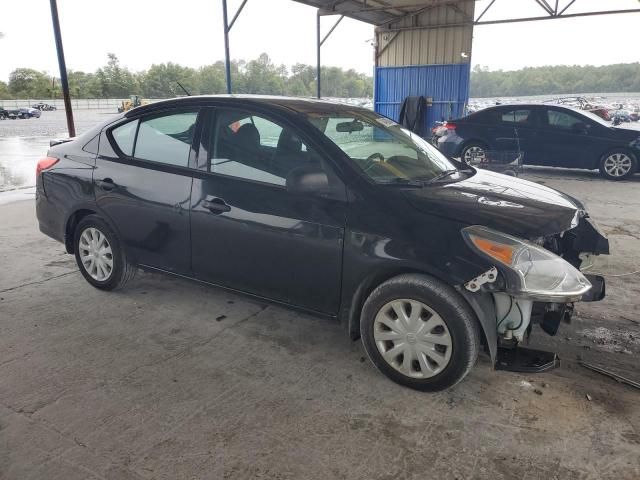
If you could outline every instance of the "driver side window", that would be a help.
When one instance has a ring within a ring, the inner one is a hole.
[[[547,110],[547,120],[550,127],[558,128],[566,130],[569,130],[581,124],[586,123],[582,119],[568,113],[556,110]]]
[[[301,169],[323,170],[321,158],[314,150],[307,147],[295,131],[260,115],[248,111],[231,109],[219,109],[216,113],[210,141],[208,164],[208,172],[281,186],[286,186],[287,178]]]

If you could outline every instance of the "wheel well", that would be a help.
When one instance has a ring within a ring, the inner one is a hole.
[[[92,214],[96,213],[95,211],[88,209],[81,209],[76,211],[68,218],[67,223],[65,229],[65,245],[67,253],[71,254],[74,253],[74,245],[73,241],[75,229],[79,222],[85,217]]]
[[[417,269],[407,268],[399,268],[380,272],[372,275],[360,283],[353,296],[348,313],[348,325],[349,335],[352,340],[356,340],[360,338],[360,315],[364,304],[366,300],[370,295],[378,286],[394,277],[405,274],[418,274],[429,275],[443,282],[443,280],[432,274]]]
[[[405,268],[403,269],[397,269],[378,273],[368,278],[360,284],[353,297],[348,316],[348,328],[350,337],[353,341],[360,339],[360,317],[362,309],[366,300],[375,289],[383,283],[397,276],[405,274],[418,274],[431,276],[445,283],[444,280],[436,276],[418,269]],[[484,325],[478,316],[480,314],[477,306],[470,303],[466,295],[460,294],[461,299],[467,304],[476,317],[482,342],[488,350],[490,345]]]
[[[487,143],[481,140],[475,139],[471,139],[466,141],[462,144],[462,147],[463,149],[472,144],[478,144],[486,147],[488,146]]]

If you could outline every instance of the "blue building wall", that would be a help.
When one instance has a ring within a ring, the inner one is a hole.
[[[376,112],[398,121],[402,103],[407,96],[424,96],[433,98],[433,105],[427,108],[423,131],[420,135],[427,136],[435,121],[445,120],[459,117],[464,115],[464,110],[469,98],[470,63],[460,64],[422,65],[383,67],[377,67],[375,74],[375,83],[374,106]]]

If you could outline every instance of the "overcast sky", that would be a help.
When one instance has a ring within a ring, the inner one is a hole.
[[[105,63],[107,52],[114,52],[124,65],[135,71],[148,68],[151,64],[170,61],[196,67],[224,59],[221,0],[58,0],[67,67],[74,70],[93,71]],[[503,25],[481,26],[475,27],[472,62],[494,69],[517,69],[527,66],[563,64],[584,64],[599,65],[640,61],[640,13]],[[266,51],[275,62],[290,65],[299,62],[315,64],[315,9],[287,0],[249,0],[231,33],[231,56],[238,59],[251,59]],[[0,31],[5,35],[0,40],[0,78],[5,80],[15,67],[31,67],[58,75],[48,0],[0,0]],[[372,39],[374,27],[346,18],[323,47],[323,63],[370,73],[373,67]],[[543,15],[543,10],[532,0],[497,0],[492,10],[483,19],[490,19],[513,16]],[[569,10],[573,12],[609,8],[640,8],[639,0],[578,0]],[[488,4],[489,0],[481,0],[476,3],[476,15]],[[231,16],[242,0],[229,0]],[[323,26],[327,31],[333,21],[333,17],[324,17]],[[570,0],[560,0],[561,6]]]

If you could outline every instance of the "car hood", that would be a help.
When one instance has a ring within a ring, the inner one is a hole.
[[[433,184],[420,189],[405,190],[404,194],[413,206],[423,212],[469,224],[483,225],[510,234],[531,239],[562,232],[575,227],[585,208],[578,200],[551,188],[528,181],[484,170],[476,170],[474,175],[458,182]]]

